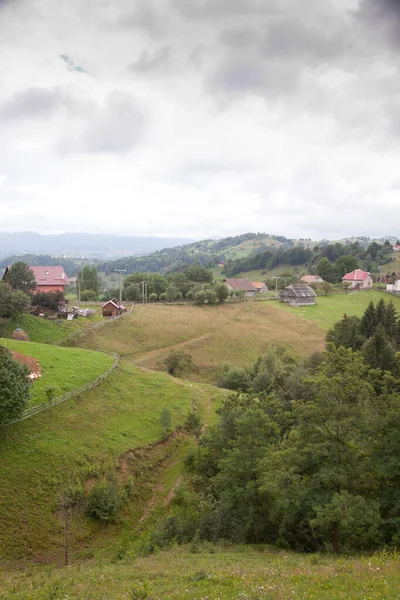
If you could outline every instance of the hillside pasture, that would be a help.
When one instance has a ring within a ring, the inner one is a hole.
[[[305,599],[332,600],[398,600],[400,585],[400,560],[397,553],[386,553],[363,557],[337,557],[319,554],[299,555],[289,552],[261,546],[257,548],[247,546],[223,548],[204,545],[195,555],[185,548],[178,548],[113,564],[104,561],[71,567],[67,569],[36,568],[22,578],[19,573],[6,576],[3,588],[9,600],[23,600],[55,598],[83,598],[87,600],[125,600],[130,598],[154,600],[264,600]]]
[[[45,389],[52,386],[56,397],[74,389],[81,387],[95,379],[110,368],[114,360],[112,356],[99,352],[77,348],[63,348],[30,342],[26,342],[7,339],[0,339],[0,343],[8,348],[37,359],[42,371],[42,376],[31,383],[31,394],[30,405],[32,406],[47,401]]]
[[[189,305],[136,305],[132,314],[121,322],[112,323],[109,327],[89,332],[74,342],[86,347],[108,349],[129,357],[132,362],[144,367],[157,370],[165,370],[163,362],[167,354],[174,349],[185,349],[193,356],[194,369],[185,373],[185,377],[195,381],[215,382],[216,373],[222,365],[228,363],[236,365],[249,366],[271,346],[285,347],[297,355],[310,355],[314,350],[323,350],[325,334],[324,330],[293,315],[274,309],[274,302],[249,302],[230,303],[223,305],[198,307]]]
[[[91,317],[83,317],[69,321],[65,319],[60,319],[52,320],[44,318],[40,318],[26,313],[16,320],[10,319],[7,324],[7,328],[8,336],[10,336],[17,326],[24,330],[27,334],[31,342],[46,343],[53,343],[64,339],[73,333],[103,320],[103,318],[100,313],[99,307],[95,307],[95,314]],[[7,335],[5,331],[3,335]]]
[[[0,495],[0,562],[18,559],[63,563],[63,534],[57,511],[60,485],[93,482],[107,474],[118,473],[132,449],[153,444],[163,436],[159,413],[166,407],[171,411],[173,429],[183,423],[187,413],[195,407],[209,424],[215,421],[215,410],[227,392],[205,385],[190,384],[161,373],[148,372],[123,362],[102,384],[79,397],[68,401],[25,421],[8,427],[0,441],[1,464]],[[137,527],[146,503],[160,483],[160,475],[156,469],[162,452],[167,450],[162,443],[154,458],[146,448],[138,455],[133,455],[132,467],[138,471],[134,497],[124,513],[124,522]],[[94,522],[86,520],[80,524],[77,536],[77,549],[94,548],[102,544],[108,545],[113,535],[121,531],[123,523],[101,527]],[[179,455],[179,446],[173,444],[169,451]]]
[[[326,330],[332,327],[336,322],[342,318],[345,313],[349,316],[362,316],[366,308],[372,300],[375,304],[381,299],[388,303],[392,302],[400,314],[400,298],[387,293],[375,291],[370,291],[324,296],[318,296],[316,306],[292,307],[284,303],[274,303],[275,310],[279,310],[314,323]]]

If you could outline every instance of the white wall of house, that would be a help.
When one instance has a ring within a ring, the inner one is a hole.
[[[371,276],[369,276],[363,281],[351,281],[351,289],[372,289],[373,285],[373,280]]]
[[[389,291],[394,292],[399,292],[400,294],[400,280],[398,280],[394,283],[396,284],[387,284],[386,288],[388,292]]]

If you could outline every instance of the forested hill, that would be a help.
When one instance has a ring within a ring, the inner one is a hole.
[[[222,262],[232,261],[253,256],[267,249],[277,250],[299,246],[313,246],[314,242],[310,240],[291,240],[284,237],[260,233],[246,233],[241,235],[215,240],[210,239],[157,251],[147,256],[138,257],[132,256],[113,261],[106,261],[98,265],[98,269],[107,273],[123,268],[127,273],[138,272],[146,272],[161,273],[170,270],[177,270],[182,266],[199,265],[209,268],[213,268]]]
[[[247,233],[238,236],[225,238],[220,240],[206,240],[157,251],[147,256],[122,258],[115,261],[100,262],[97,266],[98,270],[107,273],[123,270],[128,274],[133,272],[164,273],[182,270],[192,265],[199,265],[212,269],[223,263],[222,274],[228,277],[233,277],[243,272],[261,269],[269,270],[281,264],[297,266],[302,265],[310,269],[324,258],[332,264],[339,260],[337,272],[333,266],[332,278],[341,275],[354,268],[363,268],[368,271],[376,270],[376,265],[390,263],[389,255],[392,251],[392,242],[382,240],[378,243],[368,238],[358,238],[346,239],[333,243],[328,240],[314,241],[307,239],[296,240],[263,233]],[[326,273],[328,282],[330,277]]]

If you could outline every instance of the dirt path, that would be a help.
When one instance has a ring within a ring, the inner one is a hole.
[[[200,342],[207,341],[205,340],[209,339],[210,333],[208,333],[197,337],[169,346],[150,351],[142,354],[133,358],[133,362],[136,364],[140,364],[141,361],[145,361],[150,358],[155,357],[160,354],[161,355],[166,352],[172,350],[179,349],[183,349],[192,345],[196,345]]]

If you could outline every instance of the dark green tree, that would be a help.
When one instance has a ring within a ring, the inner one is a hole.
[[[92,268],[86,265],[77,275],[77,285],[81,292],[89,290],[95,292],[96,296],[99,294],[101,285],[100,282],[96,267]]]
[[[318,263],[317,266],[317,274],[321,277],[326,281],[331,283],[334,279],[334,271],[332,263],[326,258],[321,258]]]
[[[372,300],[365,311],[361,319],[361,332],[363,336],[367,339],[371,337],[375,330],[377,323],[377,316],[375,306]]]
[[[18,261],[11,266],[8,270],[5,276],[5,280],[13,291],[19,290],[25,293],[31,293],[36,289],[37,285],[35,277],[33,272],[30,268],[26,263],[22,261]]]
[[[9,350],[5,346],[0,346],[0,427],[11,421],[18,419],[28,404],[30,391],[30,385],[28,377],[29,373],[28,367],[14,360]]]
[[[172,350],[165,359],[164,363],[166,367],[168,373],[173,376],[177,376],[180,372],[191,367],[192,365],[192,358],[190,354],[184,350]]]
[[[394,343],[387,335],[382,324],[379,324],[371,338],[365,342],[361,352],[365,360],[372,368],[390,371],[395,375],[399,374],[400,363],[396,355],[396,349]]]
[[[186,431],[196,439],[198,451],[200,457],[200,440],[203,428],[203,424],[199,413],[195,412],[190,412],[187,416],[183,426]]]
[[[8,284],[4,282],[0,282],[0,318],[14,318],[20,315],[28,308],[30,300],[29,296],[20,290],[12,291]]]
[[[365,338],[361,332],[361,319],[356,316],[348,317],[345,313],[343,318],[334,325],[328,332],[326,338],[327,342],[332,342],[336,347],[343,346],[346,348],[350,348],[354,351],[359,350],[365,342]]]

